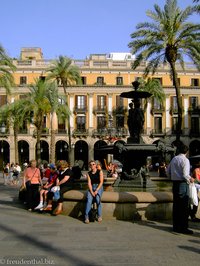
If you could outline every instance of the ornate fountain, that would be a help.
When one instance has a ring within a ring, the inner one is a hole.
[[[166,155],[174,156],[174,148],[169,145],[167,145],[164,141],[160,141],[156,144],[145,144],[141,136],[143,132],[144,118],[144,113],[141,107],[140,107],[142,99],[148,98],[153,95],[144,91],[138,91],[139,83],[137,80],[132,83],[133,86],[133,90],[126,92],[121,93],[120,97],[132,99],[129,105],[128,118],[127,122],[130,136],[127,139],[127,144],[122,141],[117,141],[115,144],[99,148],[104,152],[107,151],[107,154],[113,154],[115,159],[119,160],[123,165],[123,170],[120,179],[120,183],[118,179],[117,185],[122,185],[124,179],[131,182],[136,184],[136,180],[138,179],[138,176],[143,177],[143,182],[139,182],[138,186],[147,186],[148,183],[145,177],[145,168],[147,171],[147,158],[154,156],[156,156],[163,160],[166,158]],[[146,173],[146,177],[149,175]]]

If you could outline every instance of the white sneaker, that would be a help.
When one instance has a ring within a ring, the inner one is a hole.
[[[40,207],[40,211],[43,211],[47,206],[47,204],[46,201],[41,209]]]
[[[39,205],[38,206],[33,209],[36,210],[43,208],[43,203],[39,203]]]

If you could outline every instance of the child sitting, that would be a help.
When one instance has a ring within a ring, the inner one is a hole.
[[[50,164],[50,166],[49,167],[51,172],[47,182],[41,189],[40,192],[40,201],[39,205],[34,209],[36,210],[43,210],[47,205],[47,194],[53,186],[55,186],[58,175],[58,173],[56,169],[56,166],[54,164]]]

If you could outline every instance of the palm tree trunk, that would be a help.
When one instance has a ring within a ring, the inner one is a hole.
[[[41,161],[41,147],[40,143],[41,135],[41,130],[37,129],[37,135],[36,150],[36,160],[39,165]]]
[[[19,162],[18,149],[18,136],[17,131],[14,127],[14,140],[15,154],[15,163],[18,163]]]
[[[51,129],[51,137],[50,152],[50,161],[51,163],[55,163],[55,144],[56,146],[55,137],[55,130]]]
[[[52,113],[51,122],[51,138],[50,153],[50,161],[51,163],[55,163],[55,147],[56,143],[55,139],[55,135],[57,127],[57,116],[55,112]]]
[[[72,159],[72,152],[71,137],[71,132],[70,117],[70,113],[67,118],[67,122],[68,134],[69,147],[68,148],[68,156],[69,164],[71,165],[73,164]],[[70,110],[70,108],[68,102],[68,97],[66,89],[66,86],[64,86],[64,90],[66,97],[66,103]]]
[[[178,111],[178,120],[176,136],[176,141],[179,142],[180,142],[180,138],[182,129],[182,105],[180,92],[180,88],[177,76],[177,72],[175,66],[175,62],[170,62],[171,69],[172,71],[173,81],[174,87],[175,85],[176,96]]]

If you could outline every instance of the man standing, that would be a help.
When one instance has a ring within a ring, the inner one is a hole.
[[[194,182],[194,180],[190,175],[190,163],[187,157],[186,156],[188,152],[188,147],[185,145],[183,143],[179,149],[180,153],[172,159],[167,169],[167,174],[171,179],[173,182],[173,231],[176,232],[186,234],[193,234],[192,230],[188,229],[189,204],[189,184],[190,182]]]

